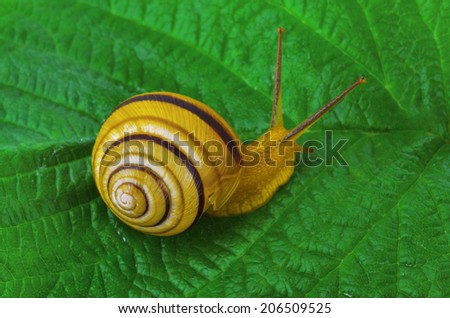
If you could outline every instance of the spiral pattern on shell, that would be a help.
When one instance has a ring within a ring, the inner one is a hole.
[[[184,231],[197,221],[210,206],[219,207],[232,195],[239,181],[240,167],[240,153],[237,145],[239,139],[230,126],[215,112],[205,105],[193,99],[173,93],[149,93],[132,97],[118,106],[102,125],[93,150],[92,162],[95,181],[100,194],[107,205],[116,216],[130,226],[144,233],[158,235],[173,235]],[[222,164],[207,165],[210,151],[207,143],[212,140],[218,142],[224,149]]]

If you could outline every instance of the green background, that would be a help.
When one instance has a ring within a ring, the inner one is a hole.
[[[450,150],[449,135],[450,49],[450,2],[446,1],[212,1],[146,2],[131,1],[0,1],[0,295],[6,297],[86,296],[265,297],[443,297],[450,296]],[[368,80],[299,140],[323,139],[326,128],[334,131],[334,137],[350,139],[342,151],[349,166],[298,167],[293,177],[265,207],[250,215],[225,219],[203,217],[195,227],[179,236],[164,238],[146,236],[126,227],[109,212],[95,189],[90,163],[91,151],[99,127],[110,111],[124,99],[145,91],[174,91],[202,101],[221,113],[243,139],[255,138],[266,130],[270,119],[277,32],[279,25],[285,28],[283,83],[283,97],[286,125],[291,128],[363,74]]]

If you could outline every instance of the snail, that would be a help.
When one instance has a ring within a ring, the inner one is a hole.
[[[205,213],[215,216],[232,216],[254,211],[268,202],[280,186],[284,185],[292,176],[295,165],[286,163],[294,161],[296,152],[307,151],[298,145],[295,140],[358,85],[365,82],[365,78],[361,77],[349,87],[293,129],[288,130],[283,126],[281,88],[282,38],[283,28],[278,28],[278,45],[274,81],[274,102],[269,130],[254,142],[241,143],[238,136],[229,124],[210,107],[194,99],[179,94],[166,92],[152,92],[131,97],[116,107],[102,125],[93,148],[92,159],[93,174],[98,191],[108,207],[117,217],[131,227],[147,234],[166,236],[178,234],[188,229]]]

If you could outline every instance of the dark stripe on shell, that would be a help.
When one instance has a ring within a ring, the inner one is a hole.
[[[189,111],[197,116],[211,127],[221,138],[226,145],[229,151],[237,163],[240,163],[241,159],[240,151],[236,142],[233,138],[219,122],[210,114],[201,109],[195,105],[189,102],[173,96],[172,95],[156,94],[145,94],[143,95],[135,96],[125,101],[115,108],[113,112],[117,110],[122,107],[135,102],[144,101],[156,101],[168,103]]]

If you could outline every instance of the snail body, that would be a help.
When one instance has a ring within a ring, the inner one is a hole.
[[[292,130],[284,129],[281,110],[281,45],[283,29],[279,28],[279,33],[273,109],[270,129],[254,142],[242,144],[234,130],[217,112],[197,100],[178,94],[166,92],[147,93],[131,97],[115,108],[103,124],[97,137],[92,154],[92,164],[95,183],[103,200],[115,215],[132,228],[148,234],[167,236],[183,232],[195,223],[204,212],[217,216],[232,216],[253,211],[265,204],[276,192],[278,188],[289,180],[294,171],[294,165],[285,163],[294,161],[295,153],[303,150],[295,141],[300,135],[355,87],[365,80],[360,79],[313,115]]]

